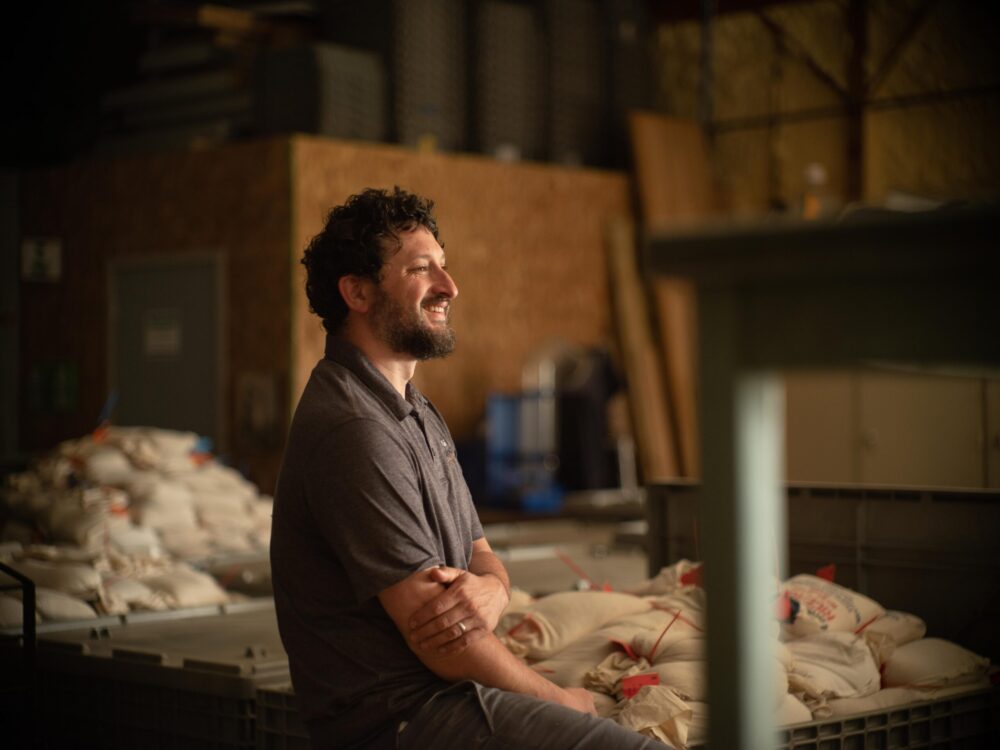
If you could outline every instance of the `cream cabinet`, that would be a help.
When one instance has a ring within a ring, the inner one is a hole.
[[[786,451],[786,476],[791,481],[840,483],[857,481],[856,418],[856,379],[853,373],[806,373],[796,372],[785,375]]]
[[[867,370],[855,370],[830,373],[789,373],[786,377],[786,475],[789,480],[948,487],[975,487],[1000,486],[1000,382],[960,376]]]

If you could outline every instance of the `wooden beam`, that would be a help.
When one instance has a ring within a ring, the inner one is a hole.
[[[670,428],[670,415],[661,372],[650,325],[647,299],[638,271],[635,235],[631,223],[623,219],[614,222],[608,226],[608,257],[621,355],[628,383],[629,406],[644,484],[681,476],[676,447]]]
[[[763,11],[759,11],[756,15],[765,28],[774,35],[792,59],[802,64],[841,98],[845,100],[849,99],[849,92],[827,71],[822,67],[802,44],[792,37],[788,33],[783,27],[772,19]]]
[[[650,16],[655,22],[665,24],[673,24],[697,20],[702,16],[703,11],[702,0],[647,0],[647,8]],[[755,12],[765,7],[801,3],[803,0],[716,0],[716,10],[718,15],[727,15],[738,13]]]
[[[847,11],[847,22],[850,38],[850,46],[848,62],[848,76],[847,105],[848,113],[846,152],[846,197],[848,201],[861,201],[864,196],[864,116],[866,96],[865,63],[867,52],[868,16],[866,0],[849,0]]]
[[[647,230],[663,230],[698,221],[712,214],[713,188],[708,145],[704,134],[696,122],[652,113],[634,112],[629,115],[629,126],[641,212]],[[693,289],[686,280],[661,278],[649,284],[659,336],[666,390],[681,476],[696,477],[699,473],[696,403],[696,302]]]
[[[877,70],[867,82],[866,87],[866,98],[873,96],[886,77],[894,68],[900,57],[923,24],[932,8],[936,4],[936,0],[924,0],[924,2],[911,13],[906,26],[892,46]]]

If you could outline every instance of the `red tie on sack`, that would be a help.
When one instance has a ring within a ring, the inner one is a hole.
[[[836,565],[831,563],[818,569],[816,572],[817,577],[832,583],[835,581]]]
[[[627,677],[622,680],[622,692],[626,699],[630,699],[643,687],[649,685],[660,685],[659,673],[645,673]]]
[[[693,585],[701,587],[703,586],[702,577],[702,566],[699,565],[682,574],[679,580],[682,585]]]

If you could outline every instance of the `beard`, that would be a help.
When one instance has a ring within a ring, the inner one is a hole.
[[[447,324],[437,329],[425,321],[419,311],[408,310],[376,286],[376,296],[372,309],[372,318],[376,333],[394,352],[411,356],[420,361],[447,356],[454,350],[456,338],[453,329]]]

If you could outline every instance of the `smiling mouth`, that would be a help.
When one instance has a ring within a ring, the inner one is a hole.
[[[434,317],[442,320],[446,320],[448,316],[448,302],[436,301],[431,303],[424,305],[424,309]]]

